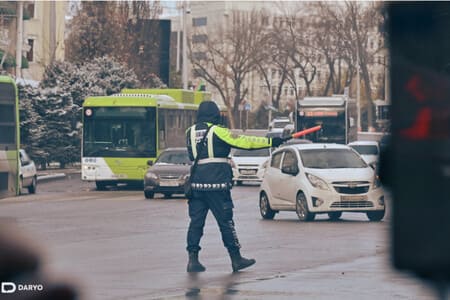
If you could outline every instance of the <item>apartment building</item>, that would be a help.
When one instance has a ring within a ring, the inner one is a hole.
[[[15,74],[16,76],[31,80],[41,81],[45,67],[55,60],[64,60],[64,38],[66,14],[68,6],[68,1],[8,1],[9,3],[4,2],[2,7],[8,7],[7,14],[1,17],[0,30],[3,42],[0,46],[1,47],[15,57],[16,50],[19,45],[17,41],[21,39],[22,56],[26,58],[28,62],[28,68],[21,69],[21,74]],[[21,24],[17,23],[20,8],[23,9]],[[15,73],[14,69],[9,72]]]

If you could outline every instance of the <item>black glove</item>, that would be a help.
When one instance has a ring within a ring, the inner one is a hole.
[[[277,147],[284,143],[286,141],[291,139],[293,137],[289,135],[290,136],[284,137],[276,137],[272,138],[272,147]]]

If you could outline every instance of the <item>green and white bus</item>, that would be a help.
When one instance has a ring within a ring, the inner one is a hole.
[[[151,89],[141,90],[125,89],[119,94],[109,96],[89,97],[83,102],[82,168],[81,179],[87,181],[95,181],[98,190],[104,190],[106,186],[120,183],[137,184],[141,185],[148,166],[147,162],[150,160],[154,161],[162,150],[169,147],[181,147],[185,145],[185,130],[195,122],[199,102],[212,99],[210,93],[206,93],[173,89]]]
[[[18,93],[15,82],[10,76],[0,76],[0,198],[18,195],[19,191],[19,151],[20,143],[19,120]]]

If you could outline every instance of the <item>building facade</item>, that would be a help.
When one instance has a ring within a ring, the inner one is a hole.
[[[7,71],[19,77],[26,79],[40,81],[46,66],[55,61],[60,61],[64,60],[64,45],[66,16],[68,5],[68,1],[9,1],[3,5],[8,4],[8,11],[7,15],[2,16],[1,31],[3,37],[1,47],[14,56],[18,47],[22,47],[22,56],[28,61],[28,68],[23,68],[20,70],[21,74],[17,74],[13,69]],[[23,8],[21,24],[18,21],[20,13],[19,8]],[[21,46],[16,42],[22,40]]]

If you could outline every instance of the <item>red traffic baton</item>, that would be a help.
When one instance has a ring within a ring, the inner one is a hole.
[[[319,125],[314,127],[313,127],[300,131],[297,132],[292,134],[292,138],[297,138],[313,132],[317,131],[321,129],[321,125]]]

